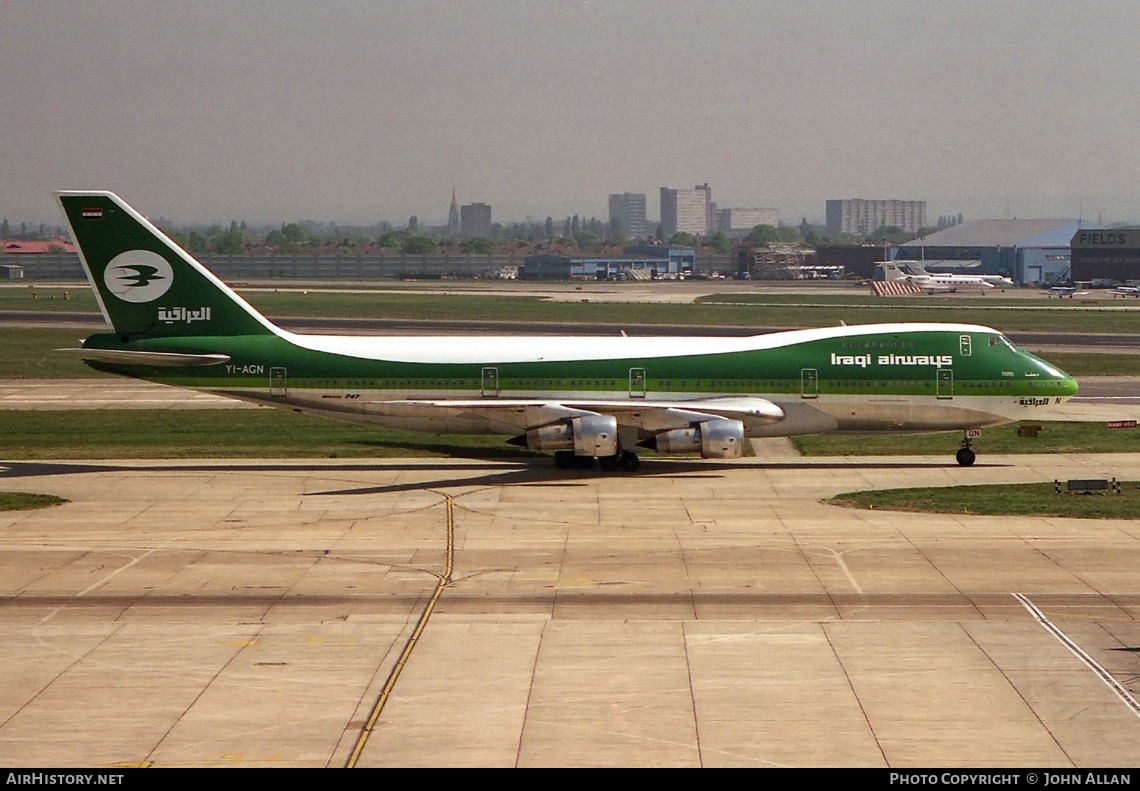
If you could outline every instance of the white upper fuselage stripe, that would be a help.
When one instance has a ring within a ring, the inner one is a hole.
[[[301,348],[363,359],[410,363],[484,363],[567,362],[585,360],[644,359],[732,353],[781,348],[814,341],[898,334],[905,337],[917,332],[997,333],[993,329],[976,325],[927,323],[923,324],[886,324],[832,327],[789,331],[737,338],[713,337],[537,336],[481,336],[470,338],[455,336],[385,336],[381,337],[305,335],[281,332],[284,337]]]

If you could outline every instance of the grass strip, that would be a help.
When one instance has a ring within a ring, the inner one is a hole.
[[[700,326],[806,327],[893,322],[950,320],[998,328],[1005,332],[1052,332],[1058,327],[1058,316],[1062,316],[1066,332],[1140,333],[1140,309],[1118,310],[1124,305],[1102,300],[1070,306],[1048,305],[1042,300],[954,297],[873,298],[862,294],[826,295],[780,294],[716,294],[702,297],[695,303],[598,302],[584,290],[579,301],[548,301],[532,295],[452,293],[333,293],[317,290],[330,284],[322,282],[311,290],[271,291],[237,289],[255,307],[270,318],[338,316],[348,318],[578,322],[614,324],[615,330],[630,324],[670,324]],[[37,289],[35,301],[31,297],[33,289],[0,289],[0,310],[97,311],[90,289],[78,287],[66,289]]]
[[[68,501],[63,498],[50,495],[16,492],[0,492],[0,511],[31,510],[45,508],[64,503]]]
[[[268,408],[255,410],[121,410],[0,411],[0,458],[13,460],[131,458],[365,458],[424,457],[520,458],[540,455],[506,443],[501,435],[437,435],[374,428]],[[987,430],[974,446],[981,453],[1089,453],[1140,452],[1140,429],[1108,430],[1103,423],[1040,422],[1041,432],[1036,439],[1017,437],[1017,424]],[[927,435],[893,435],[796,437],[792,440],[804,455],[883,455],[952,455],[958,446],[959,433]]]
[[[1016,485],[990,485],[897,489],[844,493],[831,498],[828,502],[842,506],[884,510],[930,513],[991,515],[1030,515],[1052,517],[1112,519],[1135,519],[1140,511],[1140,485],[1136,482],[1124,482],[1121,494],[1069,494],[1062,480],[1061,494],[1057,494],[1053,482]]]
[[[982,436],[974,441],[973,446],[978,454],[1091,453],[1140,452],[1140,429],[1109,429],[1105,423],[1062,421],[1021,421],[984,430]],[[793,437],[793,444],[804,456],[876,456],[953,455],[962,437],[961,431],[935,434],[906,435],[886,434],[856,435],[826,435]],[[1040,426],[1041,430],[1035,438],[1019,436],[1018,431],[1021,426]]]
[[[91,333],[81,328],[7,327],[0,327],[0,379],[112,379],[117,377],[95,371],[73,356],[56,352],[60,348],[76,348],[82,345],[82,339]]]
[[[61,459],[314,458],[468,457],[473,458],[516,458],[540,455],[506,443],[503,435],[434,435],[366,427],[269,408],[254,410],[176,410],[0,411],[0,458],[11,460]]]

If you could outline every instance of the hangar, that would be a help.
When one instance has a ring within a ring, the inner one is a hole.
[[[1070,241],[1080,229],[1081,221],[1073,219],[999,219],[968,221],[927,236],[905,243],[897,248],[895,258],[930,261],[928,269],[933,272],[953,272],[965,274],[994,274],[1006,276],[1023,285],[1047,284],[1070,279]]]
[[[541,254],[526,256],[520,274],[520,279],[631,279],[644,280],[661,278],[680,279],[691,277],[695,270],[695,250],[691,248],[639,245],[625,248],[623,257],[612,257],[566,256],[553,254]]]
[[[1088,281],[1098,285],[1114,286],[1123,284],[1134,285],[1140,281],[1140,229],[1081,229],[1074,234],[1071,240],[1072,260],[1072,280],[1077,281]]]

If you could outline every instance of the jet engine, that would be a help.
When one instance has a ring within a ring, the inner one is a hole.
[[[652,442],[656,450],[662,453],[692,453],[699,452],[702,458],[716,458],[720,459],[739,458],[743,453],[744,429],[743,422],[736,420],[718,419],[699,423],[692,427],[664,431],[657,434]]]
[[[526,432],[526,447],[531,450],[546,451],[572,450],[576,456],[593,457],[617,456],[618,450],[617,422],[615,417],[600,414],[577,417],[567,421],[531,429]]]

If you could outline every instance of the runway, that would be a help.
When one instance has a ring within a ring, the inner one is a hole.
[[[1135,704],[1140,670],[1139,522],[907,514],[840,509],[820,500],[840,491],[883,486],[1048,480],[1076,476],[1140,480],[1140,455],[987,457],[968,470],[940,458],[800,460],[765,442],[760,457],[733,463],[646,460],[638,476],[555,470],[549,465],[451,461],[396,461],[7,463],[0,488],[55,493],[72,501],[53,510],[0,513],[0,764],[12,766],[1079,766],[1135,766],[1140,760],[1140,721]]]

